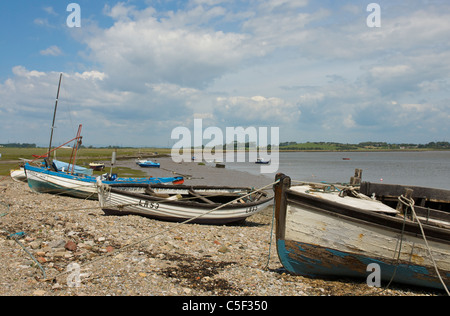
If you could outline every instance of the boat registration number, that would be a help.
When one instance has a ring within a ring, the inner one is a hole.
[[[252,213],[257,211],[258,209],[258,207],[257,206],[254,206],[246,208],[246,213]]]
[[[145,201],[140,200],[139,202],[139,206],[152,209],[158,209],[159,207],[159,203],[155,202]]]

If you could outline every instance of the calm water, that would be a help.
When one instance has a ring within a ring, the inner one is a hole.
[[[278,172],[282,172],[296,180],[309,181],[348,182],[353,175],[356,168],[362,169],[362,180],[365,181],[394,184],[403,184],[432,187],[446,189],[450,189],[450,151],[442,152],[298,152],[280,153],[280,164]],[[254,174],[260,174],[260,166],[251,161],[244,163],[226,163],[226,168],[244,171]],[[274,179],[275,174],[265,174],[269,178]],[[343,160],[344,157],[351,160]]]

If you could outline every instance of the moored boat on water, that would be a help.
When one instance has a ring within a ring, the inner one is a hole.
[[[257,164],[268,164],[270,163],[270,159],[269,161],[265,160],[262,158],[256,158],[258,159],[254,162]]]
[[[417,286],[448,290],[450,283],[450,222],[444,212],[429,208],[427,214],[419,215],[412,220],[408,216],[415,209],[413,199],[401,193],[399,208],[394,208],[353,189],[322,184],[316,185],[307,184],[291,185],[291,178],[279,173],[276,179],[280,181],[275,186],[276,234],[278,255],[283,266],[291,273],[311,277],[348,277],[366,279],[369,275],[368,268],[370,264],[378,264],[381,281],[400,283]],[[450,203],[450,191],[446,191],[445,200],[440,200],[445,204]]]
[[[108,184],[98,183],[98,192],[100,205],[105,213],[120,214],[135,214],[163,220],[181,222],[189,220],[193,223],[224,224],[239,222],[263,210],[273,202],[266,192],[254,192],[251,188],[177,185],[172,186],[135,184]]]
[[[136,162],[140,167],[148,168],[149,167],[153,167],[158,168],[160,167],[160,163],[156,163],[152,161],[148,160],[141,159],[137,159]]]

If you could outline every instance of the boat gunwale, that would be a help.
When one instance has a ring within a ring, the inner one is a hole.
[[[419,238],[423,238],[419,226],[416,222],[412,222],[408,220],[404,221],[404,219],[376,212],[367,211],[349,206],[345,206],[337,203],[328,201],[325,203],[323,200],[319,201],[315,200],[314,202],[321,202],[321,208],[314,204],[293,199],[291,195],[302,195],[302,198],[310,198],[311,196],[290,190],[286,191],[288,202],[303,207],[307,207],[317,212],[324,213],[331,216],[354,222],[368,225],[386,230],[397,232],[397,233],[412,236]],[[450,231],[445,229],[433,226],[429,224],[421,223],[427,239],[450,245]],[[326,204],[327,208],[333,208],[332,210],[322,208]],[[402,228],[404,223],[404,229]]]
[[[280,180],[289,179],[289,187],[282,188],[279,205],[277,207],[277,220],[279,223],[277,226],[277,239],[284,239],[286,227],[286,216],[288,203],[293,203],[302,206],[306,206],[313,209],[318,212],[324,213],[334,217],[337,217],[354,222],[362,223],[384,229],[414,236],[419,238],[423,238],[418,223],[409,221],[401,218],[376,212],[369,211],[346,205],[341,204],[292,190],[290,184],[290,178],[286,176]],[[421,222],[427,239],[450,245],[450,230],[438,227],[425,223]],[[284,209],[280,206],[283,205]]]
[[[158,197],[136,192],[123,190],[122,190],[117,187],[145,188],[143,187],[158,188],[164,188],[188,190],[191,189],[209,189],[213,190],[218,189],[233,189],[242,190],[249,193],[250,188],[240,187],[209,186],[197,186],[175,185],[168,186],[163,184],[161,185],[156,185],[128,184],[123,184],[123,185],[116,183],[117,184],[108,185],[110,188],[110,192],[115,194],[124,195],[133,198],[139,198],[137,199],[158,202],[164,202],[164,204],[180,206],[193,206],[205,209],[212,209],[220,206],[226,203],[217,203],[209,204],[193,201],[186,201],[170,200],[166,198]],[[269,202],[273,197],[264,192],[265,197],[257,201],[230,204],[222,208],[223,210],[232,209],[247,208],[253,206],[260,205]]]
[[[381,191],[388,191],[389,194],[384,193],[377,197],[390,198],[396,198],[402,194],[404,194],[406,189],[410,189],[413,190],[412,199],[425,199],[425,201],[430,202],[446,204],[450,204],[450,190],[430,187],[417,186],[400,184],[374,183],[376,182],[362,181],[360,188],[361,193],[369,196],[373,193],[377,192],[376,195],[379,195]],[[449,197],[445,199],[443,197]]]
[[[80,174],[70,174],[65,172],[50,170],[46,168],[42,167],[34,166],[27,163],[24,167],[24,171],[30,171],[34,172],[48,175],[53,176],[60,177],[71,180],[80,181],[92,184],[97,182],[97,177],[88,175]],[[172,181],[179,181],[185,179],[181,176],[176,177],[156,177],[126,178],[119,178],[115,180],[102,180],[103,183],[110,185],[117,185],[122,186],[127,184],[126,181],[134,181],[133,185],[148,184],[156,185],[161,183],[147,183],[148,181],[160,179],[175,179]]]

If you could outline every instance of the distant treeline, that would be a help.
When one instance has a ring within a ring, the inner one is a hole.
[[[358,150],[392,150],[415,149],[422,149],[445,150],[450,149],[450,143],[442,141],[443,142],[430,142],[426,144],[413,144],[409,143],[391,144],[384,142],[363,142],[356,144],[347,144],[332,142],[308,142],[304,143],[290,142],[284,142],[280,143],[279,150],[326,150],[335,151]]]
[[[411,149],[450,150],[450,143],[445,141],[435,142],[430,142],[426,144],[416,144],[408,143],[392,144],[384,142],[361,142],[356,144],[329,142],[313,142],[299,143],[290,141],[292,142],[283,142],[279,144],[279,150],[309,150],[340,151],[363,150],[398,150]],[[37,148],[36,144],[24,143],[9,143],[7,144],[0,144],[0,147],[11,148]],[[251,148],[259,148],[256,144],[248,142],[244,143],[239,143],[235,141],[234,146],[231,144],[234,149],[243,148],[247,150]],[[105,146],[99,147],[82,145],[81,148],[98,149],[133,149],[133,147],[119,146]],[[223,145],[223,150],[227,150],[230,146]],[[270,151],[272,146],[268,145],[266,148]]]
[[[11,148],[35,148],[37,147],[36,144],[22,143],[10,143],[6,144],[0,144],[0,147]]]

